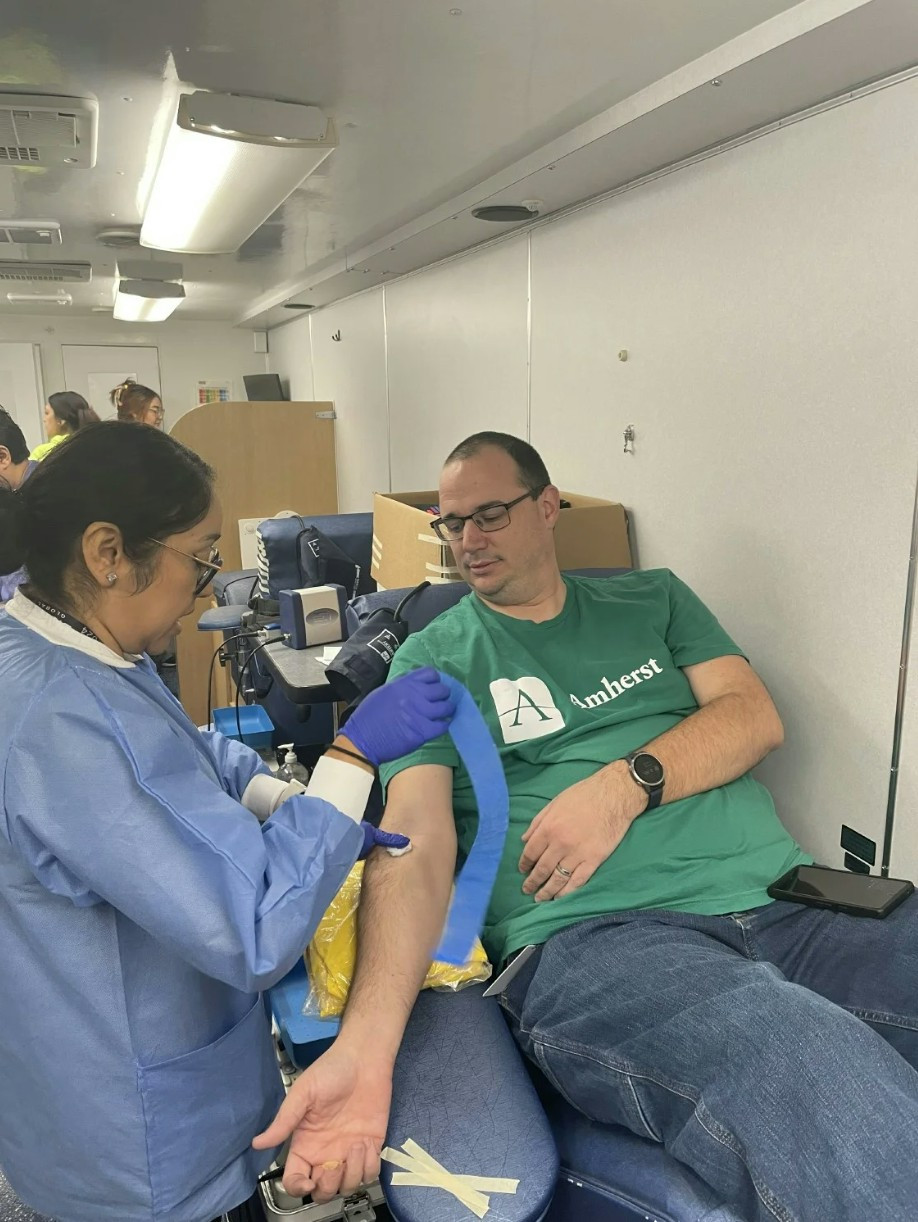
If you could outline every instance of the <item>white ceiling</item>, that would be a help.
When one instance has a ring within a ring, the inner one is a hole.
[[[550,212],[846,88],[918,61],[918,6],[911,0],[562,0],[259,0],[0,0],[0,86],[14,90],[96,96],[99,102],[99,154],[94,170],[0,169],[0,219],[58,220],[64,230],[62,247],[6,247],[8,257],[91,261],[93,284],[71,288],[74,314],[110,306],[116,254],[94,238],[106,226],[137,224],[180,87],[246,93],[319,105],[337,121],[340,147],[234,256],[183,256],[188,299],[176,317],[222,319],[263,326],[288,319],[285,300],[325,302],[496,235],[494,226],[470,219],[468,209],[482,200],[544,199]],[[0,286],[0,315],[34,308],[8,304]],[[706,83],[714,74],[725,80],[716,91]],[[157,257],[137,249],[129,257]]]

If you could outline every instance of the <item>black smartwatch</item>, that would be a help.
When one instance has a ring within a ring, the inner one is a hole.
[[[654,810],[661,803],[665,782],[665,772],[662,764],[658,758],[646,751],[638,750],[625,757],[631,777],[649,795],[645,811]]]

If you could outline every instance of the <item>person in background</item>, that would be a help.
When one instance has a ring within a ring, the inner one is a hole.
[[[43,412],[43,423],[47,441],[38,445],[30,454],[30,458],[36,461],[41,461],[57,446],[69,438],[87,424],[99,422],[99,417],[81,394],[71,391],[61,391],[50,395]]]
[[[18,491],[36,468],[37,462],[29,458],[28,447],[22,431],[6,410],[0,407],[0,485],[14,492]],[[9,574],[0,574],[0,605],[10,599],[15,591],[27,578],[23,567]]]
[[[19,1198],[58,1222],[210,1222],[249,1197],[273,1153],[256,1154],[249,1145],[284,1096],[263,992],[295,966],[327,906],[356,862],[382,847],[405,850],[409,842],[361,821],[377,767],[446,732],[455,708],[448,688],[429,667],[370,694],[318,762],[307,787],[275,779],[253,750],[222,735],[198,730],[154,673],[147,655],[174,634],[222,563],[216,545],[223,523],[212,472],[201,458],[159,430],[111,421],[89,427],[42,464],[19,494],[0,487],[0,567],[26,566],[29,577],[0,615],[0,1070],[4,1098],[28,1101],[22,1110],[0,1109],[0,1164]]]
[[[143,424],[155,428],[162,428],[164,413],[162,401],[157,392],[128,378],[110,392],[110,399],[117,412],[118,421]],[[174,696],[180,697],[180,691],[175,640],[173,638],[162,652],[151,655],[158,674]]]
[[[158,428],[162,428],[164,417],[164,410],[161,398],[157,392],[129,378],[110,391],[110,399],[117,412],[118,421],[139,423]]]

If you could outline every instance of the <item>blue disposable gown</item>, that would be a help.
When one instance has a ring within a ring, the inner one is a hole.
[[[61,1222],[206,1222],[246,1198],[272,1155],[250,1150],[251,1138],[270,1121],[282,1097],[262,991],[291,969],[363,844],[360,826],[322,800],[300,795],[287,801],[262,825],[239,801],[262,762],[255,753],[219,735],[199,733],[145,660],[126,666],[88,655],[73,632],[74,648],[51,640],[0,612],[0,1129],[0,1165],[23,1200]]]

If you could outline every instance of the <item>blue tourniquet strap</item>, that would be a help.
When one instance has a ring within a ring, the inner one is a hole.
[[[456,679],[440,672],[440,677],[456,699],[456,712],[448,731],[469,774],[478,807],[478,827],[475,839],[457,879],[444,933],[435,955],[435,960],[463,966],[468,960],[475,940],[481,931],[500,862],[509,822],[509,798],[503,767],[489,728],[467,689]]]

